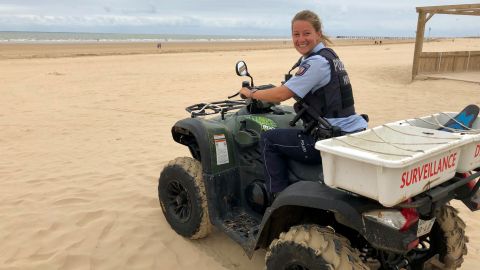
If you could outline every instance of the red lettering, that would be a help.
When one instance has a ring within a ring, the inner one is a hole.
[[[403,172],[402,177],[402,183],[400,187],[402,189],[404,188],[406,181],[406,179],[404,178],[409,177],[405,175],[408,175],[408,172]]]
[[[476,147],[474,156],[475,158],[479,156],[480,154],[480,144],[477,144]]]
[[[441,159],[440,159],[438,163],[437,172],[436,174],[441,173],[443,171]]]
[[[425,180],[428,176],[428,171],[429,163],[428,163],[424,165],[423,168],[423,180]]]
[[[435,174],[434,173],[432,169],[432,167],[433,163],[431,161],[429,164],[429,177],[431,177]]]
[[[448,155],[435,160],[428,163],[423,164],[419,166],[406,171],[402,173],[401,178],[402,184],[401,182],[400,188],[402,189],[418,182],[425,180],[453,167],[456,165],[457,156],[457,152]],[[480,143],[479,146],[479,154],[480,156]]]
[[[410,173],[410,177],[407,177],[406,186],[409,186],[412,182],[413,174],[413,170],[411,170]]]
[[[416,167],[415,169],[414,167],[412,175],[411,184],[416,183],[417,181],[417,176],[418,172]]]
[[[443,170],[447,170],[449,167],[449,161],[448,156],[447,156],[443,158],[443,163],[442,161],[443,165]]]

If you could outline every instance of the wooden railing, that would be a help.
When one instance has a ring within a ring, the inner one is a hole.
[[[445,73],[463,72],[472,71],[480,71],[480,51],[457,51],[455,52],[422,52],[419,57],[418,70],[418,74]]]

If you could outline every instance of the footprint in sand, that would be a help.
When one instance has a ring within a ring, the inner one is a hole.
[[[76,222],[77,225],[82,227],[89,223],[98,219],[104,215],[104,211],[103,210],[99,210],[99,211],[90,212],[85,214],[78,222]]]
[[[59,76],[65,75],[65,73],[56,72],[55,70],[55,72],[51,72],[46,75],[50,75]]]
[[[60,199],[54,202],[53,204],[57,206],[65,205],[76,204],[85,203],[89,202],[89,200],[78,198],[67,198],[65,199]]]
[[[35,261],[47,261],[51,258],[57,253],[55,252],[43,253],[39,253],[37,250],[37,253],[34,254],[29,257],[30,260]]]

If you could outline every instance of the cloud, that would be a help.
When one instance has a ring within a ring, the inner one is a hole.
[[[103,6],[104,11],[107,13],[111,13],[112,12],[112,8],[108,6]]]
[[[80,16],[36,15],[4,15],[0,17],[0,22],[4,25],[26,25],[49,26],[61,26],[65,25],[80,26],[124,26],[128,25],[133,26],[168,26],[177,27],[186,26],[209,27],[226,27],[230,28],[243,27],[275,28],[277,23],[266,18],[259,18],[255,20],[248,20],[238,17],[225,16],[221,17],[185,16],[172,15],[164,16],[141,16],[119,15],[102,15]]]
[[[417,15],[414,7],[438,4],[437,0],[414,0],[390,1],[365,0],[361,1],[353,0],[265,0],[261,1],[245,0],[241,1],[195,0],[170,1],[162,0],[137,0],[133,2],[129,0],[41,0],[2,0],[0,7],[0,30],[69,31],[80,31],[78,30],[119,32],[134,31],[158,33],[189,33],[193,34],[216,33],[239,35],[253,33],[260,34],[289,36],[290,20],[295,13],[303,9],[311,9],[320,15],[327,34],[334,35],[412,35],[416,29]],[[477,34],[478,16],[475,24],[468,21],[441,18],[437,20],[437,15],[427,24],[434,29],[440,29],[443,25],[449,29],[457,22],[464,28],[451,30],[452,34],[472,33]]]

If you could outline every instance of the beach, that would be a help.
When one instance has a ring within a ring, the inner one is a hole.
[[[45,41],[41,42],[0,42],[0,59],[50,58],[96,56],[119,55],[156,54],[195,52],[237,51],[261,50],[263,49],[268,50],[292,48],[292,42],[289,40],[232,40],[202,41],[170,41],[166,42],[160,41],[152,42],[93,42],[89,41],[81,42],[49,42]],[[381,39],[332,39],[336,46],[346,46],[367,45],[374,44]],[[383,44],[402,43],[413,43],[415,39],[383,39]]]
[[[284,74],[299,57],[289,41],[233,43],[162,43],[161,48],[154,43],[77,44],[0,44],[0,185],[0,269],[142,269],[249,270],[264,269],[265,250],[258,250],[250,260],[241,247],[223,233],[215,230],[208,238],[194,241],[179,236],[170,228],[163,215],[157,198],[157,183],[160,172],[167,162],[179,156],[189,156],[188,148],[174,142],[171,135],[171,127],[178,120],[189,117],[184,108],[195,103],[222,100],[238,91],[244,79],[235,75],[234,66],[238,60],[245,60],[256,84],[280,84]],[[480,83],[452,80],[411,80],[414,42],[385,42],[378,46],[369,40],[362,43],[333,45],[348,70],[354,90],[356,111],[370,115],[370,127],[393,121],[448,111],[459,111],[469,104],[480,104]],[[467,226],[465,231],[469,237],[468,251],[461,269],[477,269],[480,258],[480,213],[471,213],[462,203],[454,202]],[[430,50],[480,50],[480,38],[430,41],[423,46]]]

